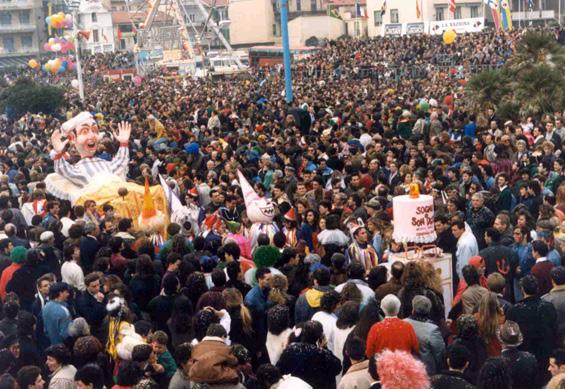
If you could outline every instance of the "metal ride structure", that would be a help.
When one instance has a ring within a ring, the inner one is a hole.
[[[227,59],[234,68],[242,70],[246,67],[234,53],[233,49],[222,33],[221,28],[227,21],[216,22],[212,16],[216,9],[215,2],[207,9],[206,5],[200,0],[125,0],[126,7],[137,39],[135,48],[137,68],[140,73],[144,74],[153,69],[165,66],[175,66],[189,74],[194,74],[197,69],[206,68],[206,43],[209,47],[209,40],[216,38],[221,44],[225,51],[221,56]],[[198,12],[205,23],[199,26],[194,23],[194,15],[188,15],[187,6],[192,6],[192,12]]]

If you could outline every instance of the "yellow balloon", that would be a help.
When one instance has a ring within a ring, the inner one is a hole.
[[[443,33],[443,42],[448,45],[451,44],[455,41],[457,35],[455,31],[453,30],[448,30]]]
[[[28,62],[28,66],[33,69],[34,69],[38,66],[38,62],[34,59],[30,59]]]

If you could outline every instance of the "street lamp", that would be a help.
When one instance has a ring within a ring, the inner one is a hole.
[[[84,87],[82,73],[80,58],[80,40],[78,36],[78,28],[80,0],[65,0],[65,4],[71,12],[73,19],[73,35],[75,38],[75,52],[76,64],[77,78],[79,86],[79,95],[81,102],[84,102]]]

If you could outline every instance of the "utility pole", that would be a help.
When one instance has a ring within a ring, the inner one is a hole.
[[[292,82],[291,68],[290,53],[289,43],[288,28],[288,0],[281,0],[281,32],[282,38],[283,60],[285,83],[285,99],[288,105],[293,101]]]

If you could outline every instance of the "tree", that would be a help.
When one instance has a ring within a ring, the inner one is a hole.
[[[492,108],[496,110],[503,100],[505,96],[509,91],[509,79],[506,73],[500,69],[496,69],[494,70],[489,70],[479,73],[468,82],[466,90],[475,106],[478,109]]]
[[[51,114],[58,110],[64,102],[64,89],[57,87],[38,84],[29,79],[23,78],[17,80],[13,86],[3,89],[0,95],[0,110],[5,113],[11,118],[18,118],[28,112],[33,113],[42,113]]]
[[[565,67],[565,50],[550,33],[535,31],[530,31],[522,35],[516,44],[514,53],[502,68],[478,73],[468,82],[467,91],[471,104],[480,109],[493,108],[501,113],[507,118],[515,118],[519,116],[533,116],[539,119],[546,113],[552,113],[561,109],[565,103],[565,78],[562,71]]]

